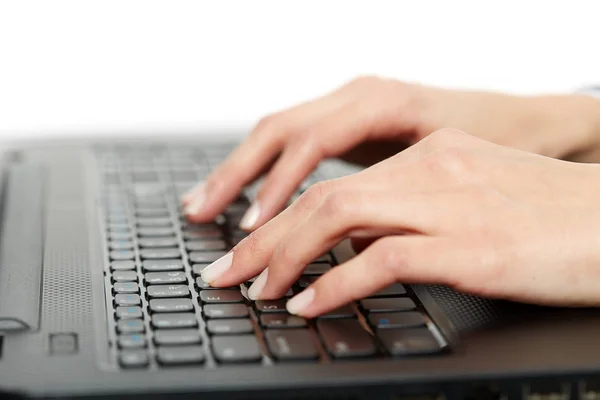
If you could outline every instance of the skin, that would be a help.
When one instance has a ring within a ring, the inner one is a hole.
[[[270,299],[281,297],[300,274],[306,264],[345,238],[352,239],[359,255],[326,274],[304,292],[288,302],[289,311],[309,318],[370,294],[394,282],[440,283],[471,294],[542,304],[578,305],[599,305],[600,295],[595,288],[600,257],[596,228],[600,219],[599,197],[600,166],[559,160],[594,161],[598,152],[600,107],[596,100],[583,96],[546,96],[526,98],[486,93],[448,91],[375,78],[360,78],[326,96],[262,120],[252,134],[208,180],[183,198],[190,220],[200,222],[212,220],[249,183],[268,171],[253,209],[253,218],[246,218],[244,228],[255,231],[214,267],[207,268],[203,277],[214,286],[231,286],[261,273],[249,293],[253,298]],[[290,207],[279,213],[296,187],[322,158],[339,156],[371,167],[355,175],[314,185]],[[460,128],[474,136],[447,127]]]

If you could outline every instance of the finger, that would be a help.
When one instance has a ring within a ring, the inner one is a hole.
[[[445,216],[447,207],[440,207],[440,200],[434,195],[413,195],[400,201],[401,193],[360,189],[339,190],[327,196],[316,210],[287,235],[277,246],[269,263],[269,278],[265,281],[255,282],[252,286],[252,291],[261,299],[270,299],[277,298],[284,294],[287,290],[300,275],[307,264],[337,244],[353,231],[367,229],[376,229],[382,231],[403,233],[407,232],[436,234],[439,224],[454,222]]]
[[[290,300],[287,304],[288,311],[293,314],[311,318],[342,306],[352,301],[367,297],[396,282],[406,283],[453,284],[455,277],[465,276],[465,271],[460,263],[452,259],[453,247],[448,239],[419,235],[397,237],[389,236],[378,240],[356,257],[345,263],[330,270],[308,288]]]

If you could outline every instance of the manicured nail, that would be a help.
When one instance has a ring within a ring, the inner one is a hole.
[[[261,293],[265,286],[267,280],[268,274],[268,268],[267,268],[261,272],[261,273],[250,287],[248,290],[248,297],[252,300],[258,300]]]
[[[194,215],[198,214],[201,210],[204,204],[206,197],[204,190],[199,191],[195,196],[185,208],[184,210],[187,215]]]
[[[243,217],[240,223],[240,228],[245,230],[249,230],[253,228],[257,221],[260,215],[260,206],[257,200],[252,205],[246,212]]]
[[[230,252],[225,255],[202,270],[201,274],[201,278],[206,282],[210,284],[216,280],[225,272],[231,267],[232,263],[233,256],[233,252]]]
[[[303,311],[312,302],[315,296],[315,290],[312,288],[308,288],[288,301],[286,307],[289,313],[295,315],[301,315]]]
[[[190,202],[193,198],[195,193],[197,192],[202,193],[204,190],[205,182],[200,182],[195,186],[180,197],[180,202],[185,203]]]

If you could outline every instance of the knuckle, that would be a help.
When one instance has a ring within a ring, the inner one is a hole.
[[[302,209],[313,209],[317,207],[330,192],[332,184],[328,181],[321,181],[323,182],[318,182],[312,185],[299,197],[297,202],[299,207]]]
[[[438,147],[426,155],[423,159],[425,167],[428,172],[448,178],[463,180],[473,171],[473,163],[470,154],[462,148],[454,147]]]
[[[356,87],[369,87],[373,85],[377,85],[384,80],[374,75],[360,75],[362,76],[358,76],[352,80],[349,84],[350,85]]]
[[[376,241],[372,247],[372,252],[374,265],[383,273],[388,275],[394,279],[396,279],[399,271],[408,267],[408,255],[405,249],[400,246],[397,241],[390,237],[386,237]]]
[[[457,142],[467,136],[463,131],[453,128],[442,128],[431,133],[427,138],[427,140],[435,145],[456,145]]]
[[[362,202],[360,196],[356,193],[348,191],[335,191],[326,196],[326,197],[322,203],[319,211],[322,215],[323,218],[335,219],[344,218],[352,215],[355,210],[360,209]]]
[[[277,114],[270,114],[261,118],[257,124],[253,132],[253,133],[257,133],[262,132],[273,126],[277,118],[276,117]]]
[[[292,266],[297,263],[298,257],[295,250],[298,247],[289,244],[288,241],[284,240],[276,246],[275,250],[273,251],[272,262],[269,266],[275,266],[279,265],[284,266]]]

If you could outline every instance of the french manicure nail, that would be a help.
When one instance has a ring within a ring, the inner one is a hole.
[[[252,300],[258,300],[261,293],[265,286],[267,280],[268,274],[268,268],[267,268],[261,272],[261,273],[250,287],[248,290],[248,297]]]
[[[181,196],[180,199],[181,202],[188,202],[192,200],[195,193],[198,192],[204,192],[205,182],[199,182],[198,184],[188,191]]]
[[[240,223],[240,228],[245,230],[249,230],[253,228],[257,221],[260,215],[260,206],[258,201],[255,201],[252,205],[246,212],[243,217]]]
[[[289,313],[294,315],[298,315],[302,314],[303,310],[312,302],[315,296],[315,289],[312,288],[308,288],[288,301],[286,307]]]
[[[201,273],[201,278],[206,282],[210,284],[216,280],[225,272],[231,267],[233,258],[233,252],[230,252],[225,255],[205,268]]]
[[[204,204],[206,197],[204,190],[201,190],[191,201],[185,208],[184,210],[186,214],[190,215],[194,215],[200,212]]]

